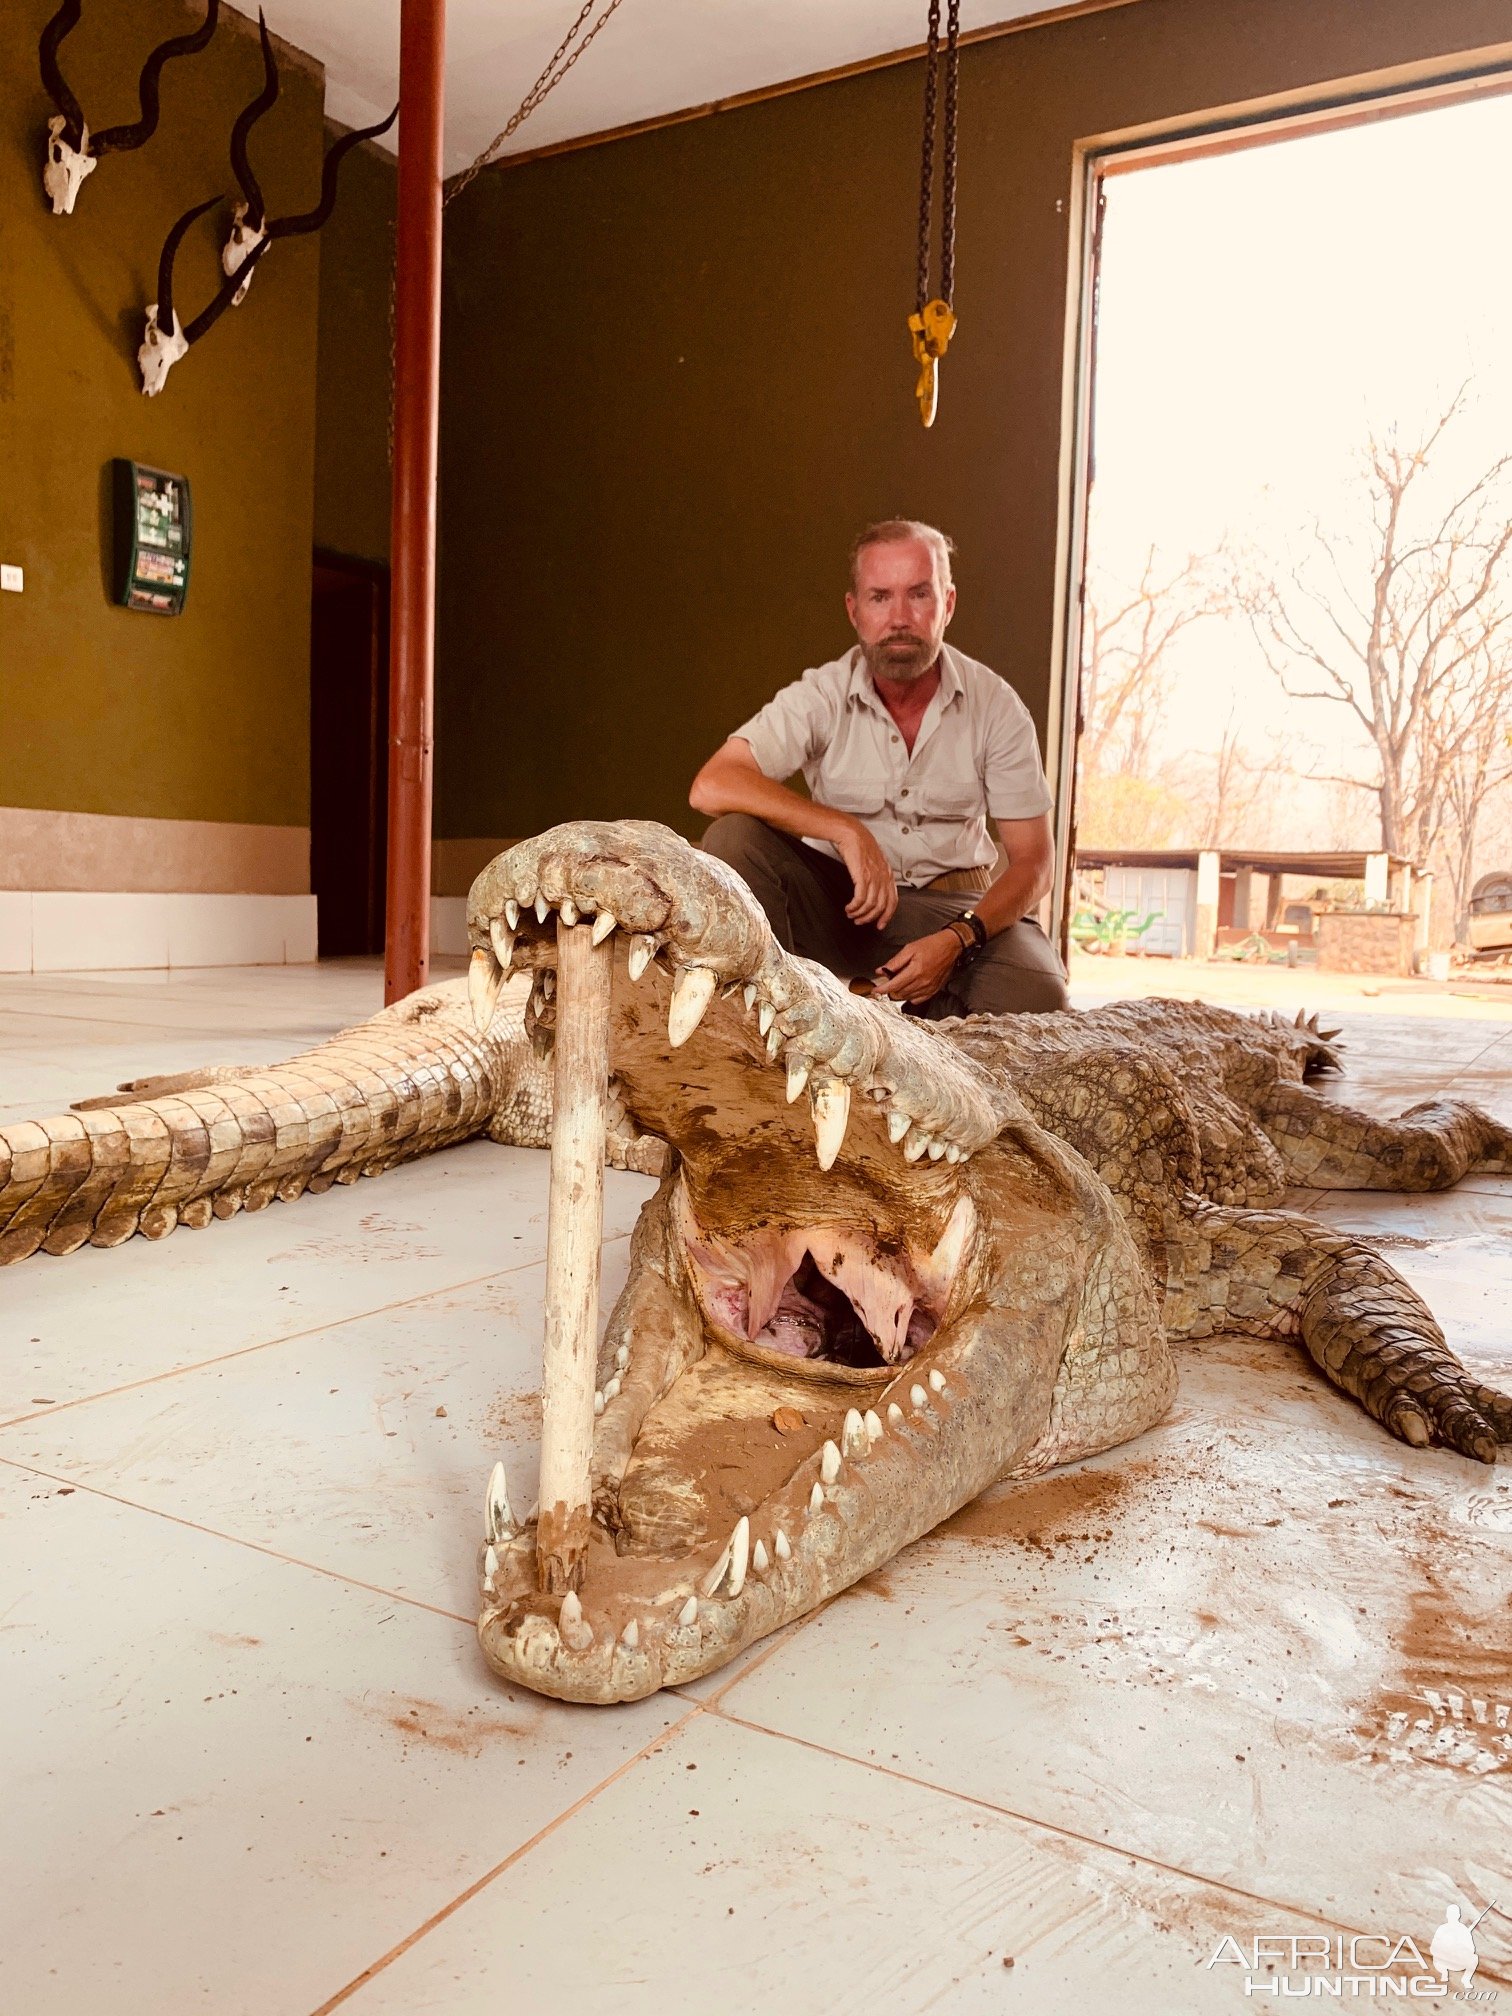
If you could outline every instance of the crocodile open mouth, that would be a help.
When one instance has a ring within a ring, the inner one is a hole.
[[[821,1376],[854,1375],[859,1383],[883,1384],[936,1336],[974,1219],[969,1196],[961,1196],[938,1248],[924,1255],[861,1224],[765,1227],[740,1238],[724,1238],[700,1224],[680,1189],[677,1221],[691,1278],[710,1327],[720,1343],[737,1354],[793,1371],[809,1366]]]

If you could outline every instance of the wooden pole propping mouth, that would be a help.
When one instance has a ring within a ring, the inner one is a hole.
[[[608,1034],[613,972],[612,940],[593,945],[590,924],[565,925],[559,919],[554,1089],[547,1238],[543,1368],[543,1408],[536,1577],[541,1590],[559,1595],[578,1587],[587,1550],[591,1518],[590,1473],[594,1417],[605,1141],[608,1099]]]

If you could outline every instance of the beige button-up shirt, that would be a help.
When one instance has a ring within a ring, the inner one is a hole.
[[[858,647],[790,684],[733,734],[747,741],[763,774],[782,782],[801,770],[813,800],[852,814],[872,831],[900,884],[918,887],[949,871],[992,865],[997,852],[986,818],[1022,820],[1048,812],[1051,802],[1032,718],[1014,690],[989,668],[946,644],[942,652],[940,687],[925,712],[911,755],[877,692]],[[829,843],[811,839],[806,843],[834,855]]]

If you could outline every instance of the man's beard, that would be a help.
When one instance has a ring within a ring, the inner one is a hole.
[[[862,643],[863,658],[871,674],[899,683],[912,683],[929,673],[939,654],[940,644],[912,633],[891,633],[873,644]]]

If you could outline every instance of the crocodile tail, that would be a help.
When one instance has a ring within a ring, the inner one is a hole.
[[[488,1126],[521,1041],[478,1039],[451,1014],[438,1013],[414,1021],[383,1015],[288,1063],[229,1076],[214,1072],[172,1093],[0,1127],[0,1266],[43,1252],[66,1255],[84,1245],[115,1246],[137,1232],[160,1239],[181,1223],[194,1226],[379,1171],[467,1138]]]

